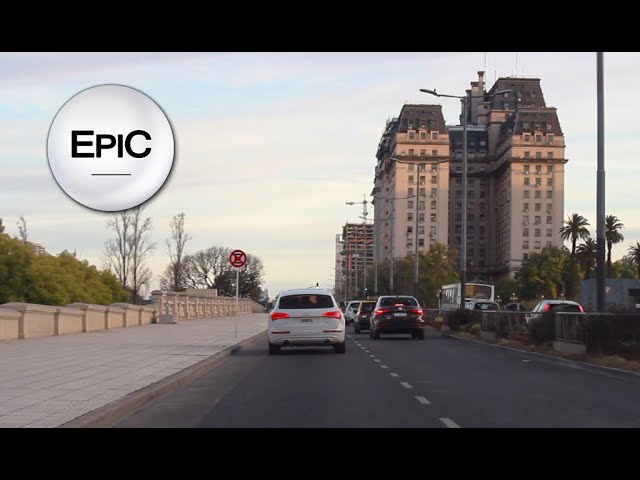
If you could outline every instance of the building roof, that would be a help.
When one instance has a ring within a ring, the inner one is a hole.
[[[402,109],[399,118],[397,133],[406,133],[410,127],[416,130],[424,128],[429,131],[438,131],[439,133],[446,134],[447,130],[443,114],[441,105],[425,104],[405,104]]]
[[[513,110],[524,107],[546,107],[544,98],[540,84],[540,79],[534,78],[500,77],[494,84],[489,91],[488,99],[491,103],[491,108],[499,110],[503,109],[504,105],[508,104],[508,110]],[[508,89],[510,92],[505,98],[504,94],[493,96],[490,94]]]
[[[551,107],[547,108],[520,108],[516,113],[511,115],[507,121],[502,125],[501,134],[521,135],[523,133],[533,133],[537,132],[544,133],[552,133],[561,137],[563,134],[557,114],[556,109]]]

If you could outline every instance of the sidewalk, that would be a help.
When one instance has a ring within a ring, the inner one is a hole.
[[[173,324],[153,324],[86,333],[0,342],[0,428],[21,427],[57,427],[183,370],[217,353],[229,350],[233,346],[267,329],[267,314],[245,314],[237,318],[237,338],[235,316],[188,320]]]

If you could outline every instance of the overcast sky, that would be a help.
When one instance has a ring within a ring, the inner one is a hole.
[[[0,213],[9,234],[18,235],[16,223],[22,214],[26,219],[30,240],[43,244],[52,255],[66,249],[102,267],[104,243],[112,234],[105,227],[110,214],[93,211],[74,202],[58,186],[50,172],[45,152],[49,125],[62,105],[81,89],[104,83],[126,84],[145,92],[163,108],[174,128],[177,150],[173,171],[163,189],[145,205],[154,227],[153,239],[158,245],[151,262],[155,289],[169,259],[164,240],[170,236],[169,220],[180,211],[186,213],[186,228],[192,239],[186,246],[189,252],[213,246],[239,248],[262,259],[265,269],[265,284],[272,297],[282,288],[332,284],[336,236],[346,221],[360,221],[361,205],[347,206],[345,201],[359,202],[372,191],[377,146],[387,118],[398,116],[404,103],[442,103],[447,124],[458,123],[459,101],[419,93],[420,88],[436,89],[440,92],[460,96],[486,67],[487,89],[501,76],[539,77],[547,106],[556,107],[566,141],[565,218],[574,211],[588,218],[595,237],[597,146],[596,53],[389,53],[0,53]],[[623,244],[614,247],[614,259],[620,258],[640,237],[640,126],[635,118],[640,111],[640,95],[634,94],[640,74],[640,53],[605,53],[606,214],[615,214],[625,224]]]

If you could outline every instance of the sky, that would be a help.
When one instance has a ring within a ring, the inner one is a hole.
[[[573,212],[586,217],[595,238],[597,150],[596,52],[526,52],[359,52],[306,53],[300,52],[90,53],[0,53],[0,215],[10,235],[18,236],[17,220],[25,216],[29,240],[42,244],[52,255],[67,249],[100,268],[104,262],[104,242],[113,236],[106,223],[113,214],[94,211],[75,202],[58,187],[48,166],[46,147],[48,130],[56,114],[68,99],[87,87],[108,83],[124,84],[141,90],[161,105],[174,130],[176,153],[173,169],[163,188],[145,204],[145,215],[153,218],[152,240],[158,244],[148,263],[154,273],[151,289],[156,289],[169,259],[165,241],[170,235],[169,221],[178,213],[186,213],[185,228],[192,238],[185,247],[188,253],[214,246],[238,248],[263,260],[265,287],[272,298],[282,289],[316,285],[328,287],[334,284],[335,238],[346,222],[361,222],[362,204],[345,205],[371,198],[377,147],[387,119],[398,116],[404,103],[442,104],[446,124],[458,124],[459,100],[433,97],[418,91],[421,87],[452,95],[463,95],[480,70],[485,70],[488,90],[498,77],[539,77],[546,104],[556,108],[566,142],[565,219]],[[640,239],[640,127],[635,117],[640,110],[640,96],[634,93],[640,73],[640,53],[604,53],[606,214],[615,214],[624,225],[624,241],[613,248],[614,261],[627,253],[628,247]]]

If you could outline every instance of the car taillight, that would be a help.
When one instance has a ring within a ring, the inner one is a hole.
[[[339,319],[343,316],[342,315],[341,311],[337,310],[335,311],[328,311],[322,314],[323,317],[327,317]]]
[[[583,313],[585,312],[583,307],[580,305],[579,304],[580,312]]]
[[[545,313],[546,312],[551,310],[551,304],[546,304],[544,308]]]
[[[390,310],[386,308],[379,308],[376,312],[377,315],[382,315],[390,312]]]
[[[419,308],[417,309],[410,310],[412,311],[410,312],[418,315],[422,315],[423,313],[423,309]]]
[[[273,312],[271,315],[271,320],[275,320],[274,321],[279,319],[290,318],[290,316],[288,313],[284,312]]]
[[[364,318],[365,317],[367,316],[367,313],[361,313],[360,316]]]

